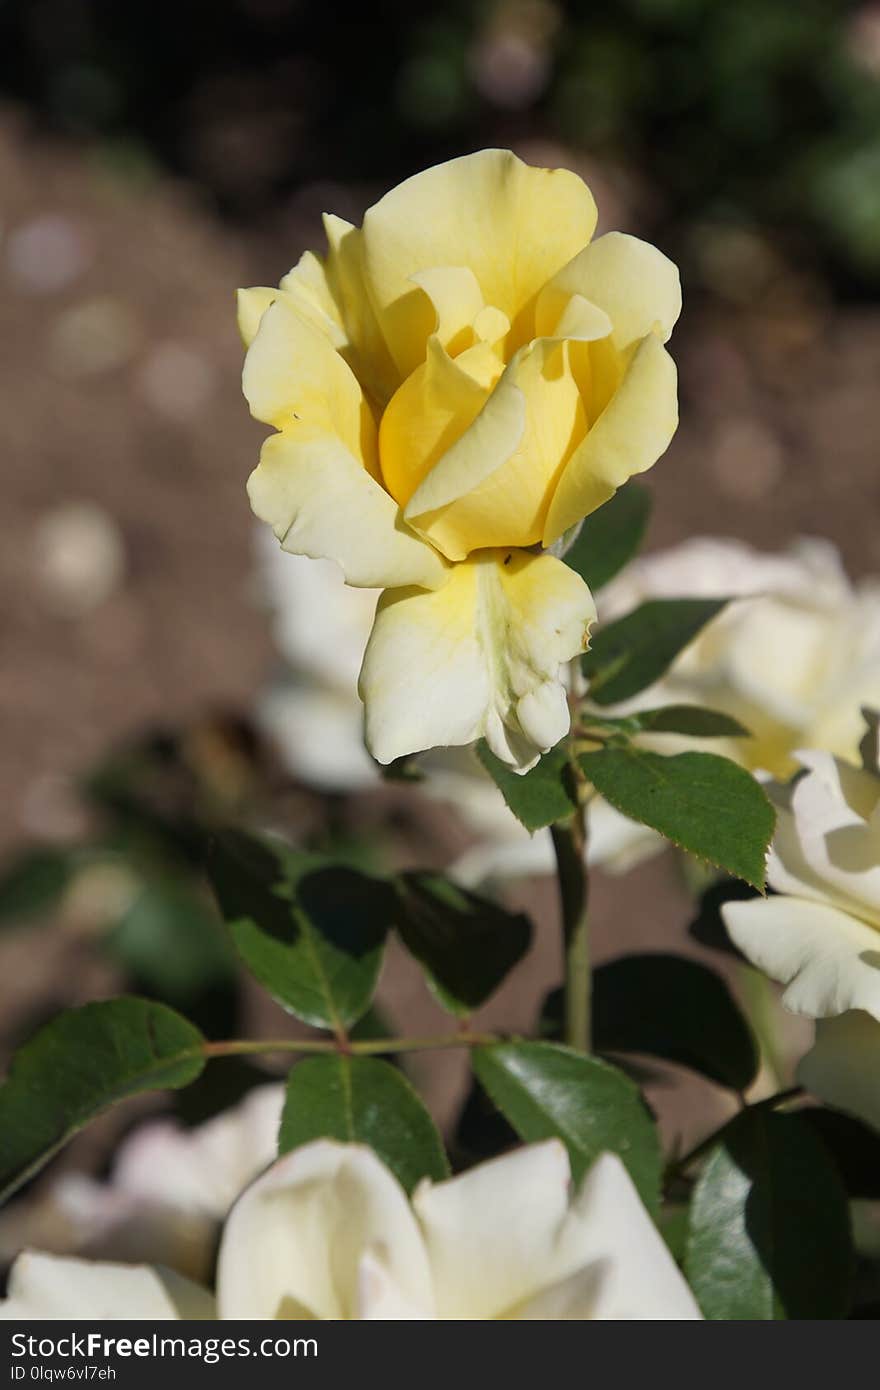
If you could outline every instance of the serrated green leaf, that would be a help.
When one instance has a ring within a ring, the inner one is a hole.
[[[507,910],[493,902],[460,887],[438,873],[416,872],[403,875],[398,882],[399,905],[398,929],[406,947],[424,968],[430,986],[441,1005],[455,1015],[466,1016],[490,997],[530,947],[531,925],[527,917]]]
[[[205,1065],[202,1034],[190,1023],[165,1005],[135,997],[90,1004],[61,1014],[43,1028],[14,1055],[7,1080],[0,1088],[0,1201],[5,1199],[45,1164],[79,1129],[116,1101],[147,1091],[183,1087],[196,1079]]]
[[[289,1075],[279,1137],[279,1152],[283,1154],[313,1140],[324,1138],[370,1145],[409,1193],[424,1176],[439,1182],[449,1175],[449,1167],[440,1137],[429,1114],[414,1089],[398,1069],[379,1058],[329,1055],[306,1059],[293,1068]]]
[[[651,493],[642,485],[632,480],[617,491],[613,498],[582,521],[576,540],[563,557],[565,562],[580,575],[594,593],[611,580],[639,550],[649,521],[652,505]]]
[[[386,937],[395,917],[395,896],[391,885],[345,866],[331,865],[322,857],[298,853],[275,841],[260,840],[237,832],[217,837],[208,861],[208,872],[238,952],[255,976],[281,1005],[312,1026],[338,1029],[347,1027],[366,1011],[371,1001],[382,964]]]
[[[521,777],[492,753],[485,741],[480,741],[477,746],[479,759],[498,787],[508,807],[525,828],[532,833],[570,815],[577,805],[569,785],[568,744],[564,741],[541,757],[535,767]]]
[[[583,674],[589,678],[589,696],[592,701],[603,706],[627,700],[651,685],[663,675],[675,659],[699,633],[705,625],[723,609],[729,599],[685,599],[648,600],[626,616],[602,628],[592,637],[590,650],[581,658]]]
[[[830,1319],[846,1317],[849,1307],[853,1259],[846,1193],[831,1161],[808,1125],[797,1114],[782,1114],[765,1107],[754,1107],[733,1119],[709,1157],[693,1192],[684,1268],[705,1316],[714,1320]]]
[[[658,1208],[661,1171],[661,1156],[657,1131],[637,1087],[616,1068],[596,1058],[553,1043],[525,1041],[495,1044],[473,1050],[474,1073],[497,1107],[523,1140],[531,1142],[558,1136],[567,1146],[574,1182],[578,1182],[599,1154],[607,1150],[620,1155],[648,1209],[655,1214]]]
[[[585,727],[624,733],[633,736],[643,732],[680,734],[698,738],[734,737],[750,737],[749,731],[737,719],[718,711],[694,705],[671,705],[663,707],[635,712],[631,715],[614,718],[596,715],[590,710],[583,711],[582,722]]]
[[[761,890],[764,886],[766,853],[775,827],[775,812],[759,783],[745,770],[728,759],[707,753],[688,752],[668,757],[631,746],[624,748],[606,748],[579,756],[580,765],[587,778],[608,802],[624,815],[657,830],[677,845]]]

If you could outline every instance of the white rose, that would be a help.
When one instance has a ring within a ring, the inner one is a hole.
[[[273,640],[286,666],[257,699],[256,720],[276,745],[290,770],[313,785],[332,791],[356,790],[379,783],[377,768],[363,744],[363,708],[357,694],[357,680],[380,591],[346,587],[340,567],[331,560],[314,560],[282,551],[266,528],[259,528],[256,548],[258,593],[271,612]]]
[[[698,703],[729,713],[751,731],[754,737],[711,746],[747,766],[784,779],[795,770],[794,750],[801,748],[823,749],[855,761],[862,730],[861,706],[880,704],[880,587],[872,580],[855,589],[846,577],[837,549],[828,542],[803,539],[782,554],[766,555],[734,540],[697,538],[671,550],[638,559],[599,597],[600,622],[616,619],[643,601],[659,598],[733,596],[741,601],[730,605],[680,657],[664,679],[633,702],[631,707],[674,703]],[[656,745],[670,751],[673,743],[667,739]]]
[[[875,768],[858,769],[821,751],[799,754],[805,773],[786,787],[768,788],[778,808],[777,829],[768,865],[768,881],[780,896],[727,904],[722,912],[731,937],[752,963],[787,986],[782,1003],[793,1012],[818,1020],[815,1046],[799,1065],[798,1080],[817,1096],[880,1126],[880,807],[880,777]]]
[[[218,1261],[216,1305],[204,1291],[155,1269],[94,1264],[26,1252],[12,1268],[9,1298],[0,1308],[2,1318],[147,1319],[199,1316],[249,1320],[282,1318],[351,1319],[699,1319],[695,1301],[617,1156],[600,1156],[578,1192],[572,1195],[568,1156],[556,1140],[520,1149],[441,1184],[420,1183],[411,1200],[371,1149],[321,1140],[281,1158],[240,1197],[226,1224]]]
[[[219,1228],[240,1191],[274,1158],[285,1088],[280,1083],[255,1087],[243,1101],[201,1125],[187,1130],[171,1119],[153,1120],[138,1126],[119,1148],[108,1180],[98,1181],[79,1173],[63,1173],[50,1187],[33,1198],[8,1205],[0,1215],[0,1260],[8,1261],[24,1244],[64,1252],[82,1251],[112,1259],[147,1261],[166,1265],[197,1278],[205,1277],[212,1265]]]

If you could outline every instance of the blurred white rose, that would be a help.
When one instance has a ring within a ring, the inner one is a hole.
[[[805,772],[788,785],[768,788],[778,809],[778,824],[768,864],[768,881],[780,896],[726,904],[722,914],[732,939],[753,964],[787,986],[782,1003],[794,1013],[817,1019],[816,1042],[798,1068],[798,1078],[813,1094],[880,1127],[880,805],[880,779],[875,764],[862,770],[821,751],[799,754]]]
[[[289,770],[315,786],[334,791],[358,789],[379,783],[379,774],[363,743],[363,709],[357,694],[357,681],[380,590],[355,589],[345,585],[341,569],[332,561],[295,556],[282,551],[269,531],[262,527],[257,535],[257,587],[271,614],[273,638],[284,666],[258,700],[256,719],[278,747]]]
[[[100,1182],[79,1173],[63,1174],[44,1192],[6,1207],[0,1215],[0,1261],[7,1263],[25,1244],[60,1253],[84,1253],[110,1259],[145,1261],[161,1264],[200,1280],[209,1276],[219,1228],[241,1189],[274,1160],[285,1087],[279,1083],[254,1088],[241,1103],[199,1126],[186,1130],[170,1118],[140,1124],[120,1145],[109,1179]]]
[[[22,1255],[11,1272],[8,1300],[0,1306],[3,1319],[147,1319],[197,1316],[236,1319],[408,1320],[412,1319],[683,1320],[700,1318],[694,1299],[616,1155],[599,1157],[578,1192],[573,1195],[566,1149],[556,1140],[523,1148],[442,1183],[421,1182],[410,1201],[392,1174],[369,1148],[320,1140],[283,1157],[242,1194],[226,1222],[218,1260],[216,1302],[203,1290],[145,1266],[101,1265],[37,1254]]]
[[[763,554],[735,540],[700,538],[633,562],[605,591],[598,602],[603,623],[620,617],[640,603],[655,598],[733,596],[740,600],[730,605],[680,657],[662,682],[638,698],[639,706],[695,702],[729,713],[751,730],[753,738],[710,745],[750,767],[784,779],[796,769],[795,749],[822,749],[857,762],[862,728],[861,706],[880,704],[880,584],[872,579],[855,588],[846,577],[837,549],[829,542],[803,538],[781,554]],[[656,746],[672,749],[669,739]]]

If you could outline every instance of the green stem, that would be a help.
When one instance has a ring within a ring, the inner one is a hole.
[[[588,877],[585,860],[586,840],[585,807],[581,807],[569,820],[550,826],[557,865],[563,937],[565,983],[564,988],[564,1035],[566,1043],[582,1052],[589,1053],[591,1049],[591,998],[592,992],[588,908]]]
[[[380,1055],[414,1051],[483,1046],[499,1041],[496,1035],[459,1032],[454,1034],[419,1038],[394,1038],[340,1041],[336,1039],[238,1039],[207,1043],[202,1048],[203,1055],[209,1059],[228,1056],[283,1052],[305,1054],[327,1054]]]

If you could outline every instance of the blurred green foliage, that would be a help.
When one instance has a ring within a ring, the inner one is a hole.
[[[314,181],[389,183],[438,159],[481,145],[555,139],[599,160],[638,188],[639,215],[675,249],[695,224],[755,227],[780,237],[794,258],[820,261],[853,291],[866,292],[880,285],[880,10],[866,0],[431,0],[417,7],[394,0],[344,15],[313,0],[180,0],[172,7],[152,0],[7,0],[0,4],[0,93],[28,104],[53,128],[97,141],[102,157],[140,177],[149,168],[169,167],[190,177],[228,214],[259,217],[279,198]]]

